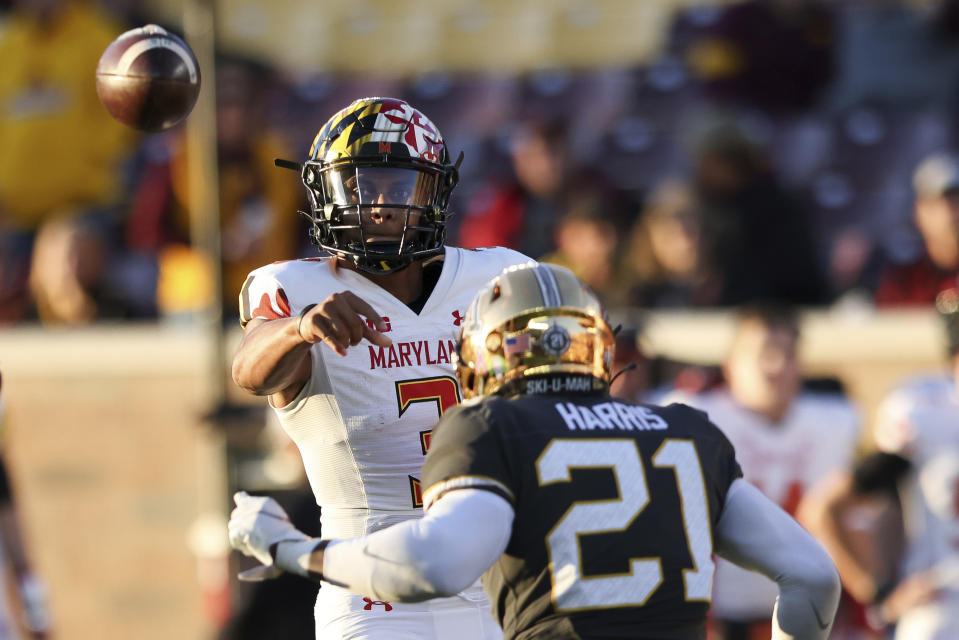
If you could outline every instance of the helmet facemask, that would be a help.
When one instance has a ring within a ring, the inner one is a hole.
[[[464,399],[493,394],[512,395],[519,393],[557,392],[587,392],[607,390],[614,340],[602,305],[594,293],[567,270],[553,265],[522,265],[507,269],[475,297],[467,312],[457,352],[457,374]],[[542,297],[539,285],[550,277],[553,292]]]
[[[314,162],[305,163],[302,174],[304,183],[307,187],[311,206],[312,238],[315,244],[329,253],[349,260],[360,270],[380,274],[398,271],[415,261],[441,252],[445,239],[446,208],[451,187],[446,184],[450,176],[431,167],[404,166],[394,161],[366,162],[352,160],[325,165]],[[401,225],[390,223],[391,233],[387,236],[376,233],[381,223],[390,218],[402,221]]]

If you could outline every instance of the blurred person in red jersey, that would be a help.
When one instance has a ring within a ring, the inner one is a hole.
[[[119,210],[124,190],[121,171],[130,151],[134,133],[112,119],[98,100],[92,75],[103,51],[124,28],[91,3],[84,0],[15,0],[0,35],[0,57],[3,61],[3,72],[0,76],[0,322],[13,322],[33,315],[30,288],[41,298],[38,311],[46,323],[84,324],[94,316],[123,314],[102,301],[110,285],[104,263],[104,250],[113,248],[120,225]],[[53,280],[35,277],[28,287],[34,244],[43,225],[51,223],[72,229],[69,233],[51,232],[55,240],[49,250],[62,265],[49,274]],[[56,298],[65,292],[78,303],[57,307]]]
[[[721,291],[722,283],[707,254],[703,234],[701,214],[694,194],[689,186],[679,181],[668,180],[655,187],[627,239],[628,249],[622,253],[623,293],[628,304],[649,308],[671,308],[712,306],[718,302]]]
[[[565,123],[557,119],[529,119],[519,124],[510,142],[511,178],[505,182],[488,185],[478,191],[458,228],[458,243],[465,247],[505,246],[537,259],[556,249],[556,227],[564,212],[569,208],[571,200],[580,193],[596,193],[609,198],[611,205],[616,200],[597,175],[575,166],[571,157]],[[606,212],[610,219],[618,221],[619,209],[611,207]]]
[[[699,139],[694,157],[695,169],[694,185],[701,212],[702,233],[706,241],[706,254],[714,260],[722,282],[722,292],[718,301],[720,305],[735,305],[767,299],[781,299],[793,304],[819,304],[827,301],[828,289],[818,264],[809,214],[802,201],[781,185],[760,148],[743,133],[739,126],[728,122],[720,122],[707,128]]]
[[[944,322],[949,358],[947,371],[917,376],[898,385],[881,401],[872,432],[873,452],[859,461],[855,468],[834,475],[804,504],[803,523],[821,540],[834,559],[846,589],[867,608],[867,620],[880,636],[897,640],[944,640],[955,638],[959,623],[959,290],[952,288],[939,294],[935,308]],[[853,520],[861,523],[857,528],[850,525]]]
[[[874,300],[878,307],[915,306],[927,306],[933,303],[940,292],[954,287],[959,270],[959,158],[950,153],[936,153],[925,158],[916,168],[913,178],[915,197],[913,219],[922,241],[922,253],[916,260],[905,264],[890,263],[884,268]]]
[[[296,218],[288,214],[303,202],[295,184],[273,166],[273,158],[287,156],[288,143],[283,135],[267,123],[266,113],[274,86],[270,69],[254,60],[224,56],[217,62],[217,137],[224,313],[227,318],[237,314],[232,302],[249,272],[267,261],[297,255]],[[184,128],[151,140],[144,152],[144,166],[134,190],[126,233],[132,257],[154,261],[158,279],[155,290],[146,286],[143,291],[163,317],[175,317],[202,310],[212,292],[211,285],[202,275],[207,271],[201,257],[191,247],[191,216],[197,215],[190,202],[191,169]]]
[[[5,456],[0,455],[0,550],[0,572],[5,578],[12,577],[16,588],[13,593],[8,592],[6,586],[0,586],[0,639],[13,640],[23,637],[39,640],[49,638],[51,623],[45,585],[33,570],[26,549],[13,489],[5,462]],[[4,426],[4,400],[2,380],[0,375],[0,429]],[[10,584],[9,580],[3,580],[0,585]]]
[[[804,390],[798,350],[800,335],[799,318],[792,307],[771,303],[746,307],[739,311],[732,344],[723,364],[724,385],[700,394],[675,392],[666,396],[665,402],[681,402],[703,410],[733,443],[746,480],[753,484],[790,514],[794,514],[807,493],[833,471],[847,468],[853,459],[859,435],[859,415],[843,394]],[[776,585],[764,577],[724,561],[718,561],[714,580],[710,638],[717,640],[745,640],[770,636],[769,621],[776,599]]]

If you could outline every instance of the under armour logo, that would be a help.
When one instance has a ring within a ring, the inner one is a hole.
[[[452,314],[454,318],[454,326],[460,326],[464,318],[461,314],[459,310],[453,310]]]
[[[364,607],[364,610],[370,611],[374,605],[381,605],[385,607],[385,611],[392,611],[393,607],[390,603],[386,601],[374,600],[368,597],[363,597],[363,601],[367,603]]]

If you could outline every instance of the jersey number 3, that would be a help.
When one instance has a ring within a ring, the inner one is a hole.
[[[437,418],[441,417],[451,407],[459,403],[460,399],[459,389],[456,380],[448,375],[440,377],[395,381],[396,396],[398,407],[398,417],[402,416],[411,404],[424,402],[435,404],[438,414]],[[421,481],[410,474],[409,479],[412,504],[413,508],[423,508]],[[427,430],[420,433],[420,442],[424,456],[429,448],[431,430]]]
[[[634,439],[581,440],[557,439],[550,442],[536,462],[539,484],[543,486],[558,482],[569,482],[571,468],[611,468],[620,492],[618,499],[574,503],[548,534],[547,543],[552,583],[552,599],[558,611],[644,605],[663,581],[661,561],[658,557],[630,558],[629,573],[588,576],[583,574],[580,549],[580,535],[621,531],[628,527],[651,501],[642,461]],[[687,545],[692,559],[693,568],[682,570],[686,600],[709,600],[714,565],[711,558],[712,542],[704,479],[695,445],[690,440],[666,439],[652,458],[655,467],[674,469],[680,497]]]

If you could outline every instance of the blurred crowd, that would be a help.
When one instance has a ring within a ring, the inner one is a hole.
[[[273,157],[301,160],[324,117],[361,95],[391,95],[407,99],[435,120],[454,150],[465,152],[460,185],[454,195],[448,240],[459,246],[505,245],[568,266],[595,288],[611,307],[677,308],[731,306],[771,297],[810,307],[846,303],[881,307],[929,304],[959,268],[959,164],[955,158],[959,88],[959,2],[894,0],[771,0],[697,5],[676,11],[660,55],[642,67],[587,70],[550,69],[524,75],[431,73],[416,77],[286,74],[242,52],[222,52],[215,72],[224,313],[234,319],[236,293],[249,270],[268,261],[312,255],[303,223],[296,214],[306,199],[296,175],[273,167]],[[80,0],[8,0],[0,5],[0,54],[5,62],[0,85],[0,322],[70,325],[129,318],[187,318],[210,302],[214,283],[191,234],[198,211],[191,207],[186,127],[140,136],[112,121],[97,101],[92,72],[105,46],[122,30],[148,20],[132,2]]]
[[[152,19],[135,11],[136,2],[79,0],[0,0],[0,324],[82,325],[124,319],[187,321],[219,298],[227,321],[236,319],[236,296],[248,272],[271,261],[314,255],[298,213],[307,203],[298,175],[275,168],[273,158],[303,160],[320,124],[358,96],[379,95],[402,97],[432,117],[455,153],[465,152],[448,232],[450,244],[467,247],[503,245],[574,270],[614,309],[742,308],[734,344],[724,365],[709,370],[644,359],[634,326],[619,334],[614,372],[632,364],[613,384],[617,396],[648,400],[652,388],[668,382],[669,397],[709,410],[737,447],[745,475],[792,513],[809,512],[811,530],[825,517],[801,501],[832,474],[851,471],[860,437],[859,418],[836,381],[805,380],[796,357],[800,333],[793,307],[929,308],[958,282],[959,252],[959,0],[753,0],[677,9],[660,55],[642,67],[589,70],[550,69],[524,75],[431,73],[420,76],[290,75],[242,52],[220,52],[215,76],[223,285],[217,297],[205,257],[191,233],[196,228],[184,125],[160,134],[140,135],[111,120],[97,100],[92,73],[103,50],[121,31]],[[769,616],[769,587],[721,568],[716,583],[738,584],[735,601],[716,600],[714,638],[757,638]],[[836,638],[880,638],[898,617],[869,622],[866,607],[891,594],[872,584],[847,595]],[[858,504],[858,531],[879,532],[879,516]],[[933,598],[928,591],[911,597],[920,604]]]

